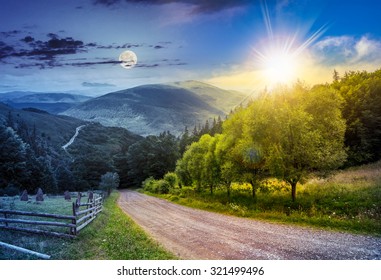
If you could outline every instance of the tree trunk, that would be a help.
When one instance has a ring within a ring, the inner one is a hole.
[[[295,202],[296,198],[296,188],[297,182],[293,181],[291,182],[292,192],[292,201]]]
[[[231,183],[228,183],[227,188],[228,201],[230,204],[230,189],[231,185],[230,187]]]
[[[210,192],[212,196],[213,194],[213,185],[210,185]]]
[[[257,181],[253,180],[250,182],[252,186],[252,196],[254,200],[256,197],[256,186],[257,188],[256,182]]]

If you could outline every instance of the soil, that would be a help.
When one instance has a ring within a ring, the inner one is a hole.
[[[241,259],[300,260],[307,260],[324,259],[333,260],[342,259],[346,260],[359,259],[381,259],[381,238],[376,237],[320,230],[291,225],[286,225],[224,215],[190,208],[171,203],[165,200],[149,196],[130,190],[122,190],[118,203],[122,210],[147,232],[155,240],[181,259],[194,259],[237,260]]]

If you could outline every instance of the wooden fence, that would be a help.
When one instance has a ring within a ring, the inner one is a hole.
[[[73,238],[87,225],[96,218],[97,214],[102,211],[103,201],[103,197],[100,195],[90,193],[87,203],[81,203],[81,193],[75,201],[72,206],[73,215],[64,215],[45,213],[39,213],[22,211],[6,210],[0,210],[0,224],[0,229],[14,230],[33,233],[50,235],[60,237],[66,237]],[[64,228],[68,229],[67,232],[61,231],[54,231],[58,228]],[[32,217],[32,219],[19,218],[23,216]],[[21,225],[30,225],[34,227],[26,227]],[[42,220],[37,219],[42,217],[46,219]],[[1,213],[4,217],[1,218]]]

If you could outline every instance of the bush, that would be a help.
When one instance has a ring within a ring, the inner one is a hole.
[[[152,177],[150,177],[146,179],[142,184],[144,190],[152,193],[167,194],[168,194],[171,188],[171,186],[167,181],[163,179],[159,180],[156,180]]]
[[[156,187],[157,185],[157,192],[161,194],[168,194],[170,190],[171,187],[167,180],[162,179],[160,180],[155,181]]]
[[[164,180],[168,182],[171,188],[175,188],[178,184],[178,178],[176,174],[177,173],[171,172],[169,172],[164,175]]]
[[[145,192],[146,191],[151,192],[153,193],[157,191],[154,190],[156,186],[155,185],[155,181],[156,181],[152,176],[147,178],[142,182],[142,186]]]

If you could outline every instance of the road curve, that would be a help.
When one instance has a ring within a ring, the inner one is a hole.
[[[149,196],[130,190],[121,190],[118,203],[122,210],[164,247],[182,259],[215,259],[219,260],[258,259],[308,260],[323,259],[333,260],[340,259],[348,260],[357,259],[381,259],[381,238],[311,229],[295,226],[275,224],[256,220],[229,216],[190,208],[171,203],[165,200]]]
[[[62,146],[62,147],[66,152],[66,150],[75,140],[78,135],[80,130],[87,125],[82,125],[78,127],[77,126],[75,134],[72,137],[69,141],[69,142]]]

